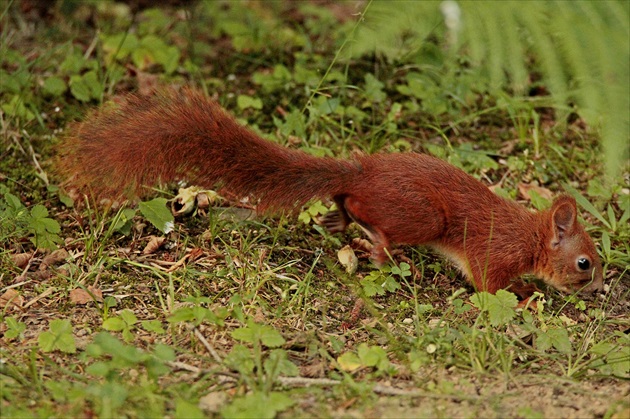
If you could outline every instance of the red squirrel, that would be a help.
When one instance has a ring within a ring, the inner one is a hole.
[[[593,242],[579,222],[575,199],[561,194],[547,211],[533,212],[514,202],[500,197],[467,173],[435,157],[417,153],[358,155],[348,160],[315,156],[268,141],[239,123],[215,102],[191,89],[164,89],[150,96],[129,94],[118,104],[104,106],[70,129],[62,143],[59,169],[70,178],[67,184],[100,197],[119,197],[125,193],[141,194],[141,187],[182,179],[209,188],[220,187],[238,196],[258,199],[258,211],[294,209],[315,198],[332,198],[338,208],[324,216],[322,223],[332,232],[341,232],[352,222],[358,223],[373,244],[371,259],[379,265],[388,261],[390,245],[427,245],[451,259],[477,289],[493,293],[506,287],[526,299],[537,288],[515,279],[524,274],[532,273],[563,292],[602,290],[602,266]]]

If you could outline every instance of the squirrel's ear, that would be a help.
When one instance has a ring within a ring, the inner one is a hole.
[[[577,208],[575,199],[566,195],[556,198],[551,208],[551,225],[553,233],[552,238],[552,247],[558,246],[564,237],[571,232],[576,222],[577,216]]]

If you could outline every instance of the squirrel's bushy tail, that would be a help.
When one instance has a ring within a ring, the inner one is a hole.
[[[143,196],[143,188],[153,186],[158,183],[186,179],[191,183],[210,188],[218,186],[240,197],[251,196],[260,200],[260,209],[294,208],[313,198],[331,196],[342,193],[358,169],[355,163],[329,158],[318,158],[297,150],[286,148],[264,139],[238,123],[215,102],[190,89],[164,89],[151,96],[127,95],[120,104],[109,104],[88,115],[84,121],[71,127],[62,143],[58,170],[68,178],[67,186],[75,187],[101,198],[118,198],[134,194]]]

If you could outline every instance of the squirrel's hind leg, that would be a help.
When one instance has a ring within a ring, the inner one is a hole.
[[[334,199],[337,209],[329,212],[320,217],[319,222],[322,225],[331,233],[343,232],[352,221],[352,220],[346,210],[344,203],[345,197],[343,196],[335,196]]]
[[[325,214],[319,218],[319,224],[323,225],[329,232],[333,233],[342,232],[345,230],[349,223],[344,216],[344,211],[332,210]]]
[[[350,196],[345,198],[343,201],[343,206],[346,216],[360,226],[372,243],[371,255],[370,258],[374,264],[378,267],[385,265],[390,259],[391,253],[390,242],[386,234],[372,223],[364,220],[360,214],[362,213],[362,204],[358,201]]]
[[[372,244],[370,259],[379,267],[383,266],[389,261],[391,252],[389,248],[390,244],[385,234],[379,229],[361,219],[355,212],[359,203],[354,200],[350,197],[343,195],[334,196],[334,201],[337,207],[337,210],[330,211],[324,215],[319,219],[319,223],[327,228],[331,233],[342,232],[353,221],[358,224],[368,237]]]
[[[380,268],[386,264],[390,259],[391,252],[390,245],[386,238],[381,235],[375,237],[373,236],[370,237],[373,243],[373,247],[371,252],[370,259],[376,266]]]

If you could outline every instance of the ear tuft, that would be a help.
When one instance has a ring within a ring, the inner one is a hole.
[[[555,235],[555,240],[559,241],[565,234],[570,232],[573,228],[577,218],[577,208],[575,199],[567,195],[562,195],[555,199],[551,209],[552,217],[552,225]]]

